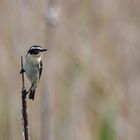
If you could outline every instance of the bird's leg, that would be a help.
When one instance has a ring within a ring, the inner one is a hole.
[[[27,92],[28,94],[32,88],[34,84],[33,83]]]
[[[28,93],[29,93],[32,87],[32,85],[27,92]]]
[[[35,86],[38,81],[39,80],[35,80],[32,84],[31,86],[27,92],[28,94],[33,87],[34,86]]]

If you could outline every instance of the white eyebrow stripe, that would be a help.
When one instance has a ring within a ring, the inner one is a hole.
[[[42,50],[42,48],[40,47],[33,47],[29,50],[35,49]]]

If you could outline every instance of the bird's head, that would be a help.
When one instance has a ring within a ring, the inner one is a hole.
[[[48,50],[37,45],[35,45],[33,46],[29,49],[27,54],[32,55],[30,56],[35,56],[40,57],[42,53],[43,52]]]

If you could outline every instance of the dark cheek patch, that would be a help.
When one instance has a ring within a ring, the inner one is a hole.
[[[39,54],[39,51],[34,49],[35,50],[30,50],[29,53],[31,54],[35,54],[35,55]]]

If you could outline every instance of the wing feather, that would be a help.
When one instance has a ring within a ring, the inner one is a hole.
[[[40,61],[39,72],[39,81],[42,73],[43,64],[42,66],[42,60]]]

